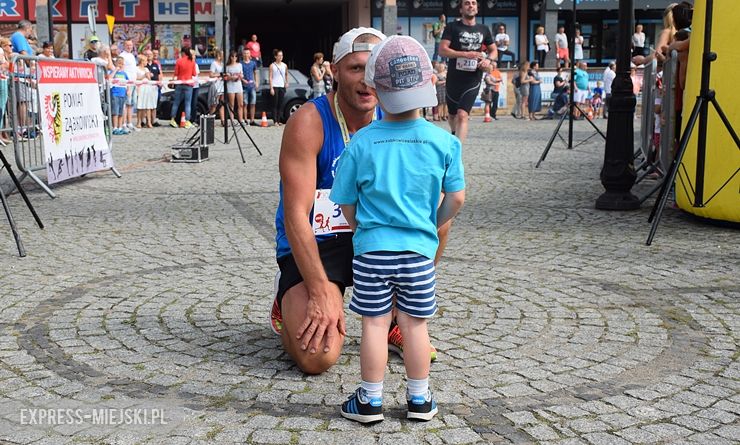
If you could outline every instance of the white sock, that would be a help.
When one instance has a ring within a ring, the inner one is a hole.
[[[424,379],[415,379],[407,378],[407,389],[410,396],[426,396],[429,386],[429,379],[428,377]]]
[[[382,398],[383,385],[383,381],[377,382],[378,383],[371,382],[367,382],[363,380],[361,383],[361,388],[366,392],[368,399],[377,398]]]

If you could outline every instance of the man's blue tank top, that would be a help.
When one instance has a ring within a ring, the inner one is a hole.
[[[318,111],[322,121],[323,135],[323,145],[317,157],[317,176],[316,189],[330,189],[333,184],[335,171],[337,162],[345,147],[340,127],[332,113],[327,95],[310,100]],[[282,181],[279,188],[280,198],[276,213],[275,223],[277,231],[276,236],[276,257],[280,258],[292,252],[285,232]],[[336,234],[316,235],[317,242],[336,237]],[[312,212],[309,221],[313,219]]]

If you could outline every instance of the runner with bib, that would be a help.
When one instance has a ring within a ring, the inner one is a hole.
[[[476,16],[478,12],[478,4],[476,0],[463,0],[460,7],[461,19],[447,25],[443,34],[439,50],[440,55],[449,59],[446,99],[450,117],[449,122],[453,134],[457,135],[460,140],[464,143],[468,130],[468,117],[479,91],[483,73],[490,65],[490,60],[497,60],[497,51],[489,28],[482,24],[476,24]]]
[[[449,59],[446,87],[446,101],[449,114],[448,121],[453,135],[456,135],[464,144],[468,131],[469,113],[479,93],[483,74],[491,66],[490,62],[497,59],[497,50],[489,28],[481,24],[476,24],[476,16],[478,12],[478,4],[476,0],[462,0],[460,7],[461,19],[447,25],[444,32],[440,43],[439,52],[442,57]],[[438,264],[446,246],[452,221],[448,221],[438,229],[439,245],[434,264]],[[488,52],[483,51],[484,45]]]

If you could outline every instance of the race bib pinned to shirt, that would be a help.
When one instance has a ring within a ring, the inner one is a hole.
[[[348,232],[352,231],[350,226],[342,212],[341,207],[329,199],[331,189],[317,189],[315,194],[312,225],[315,235],[320,235],[336,233]]]
[[[477,70],[478,64],[478,59],[456,58],[456,69],[460,71],[464,71],[473,72]]]

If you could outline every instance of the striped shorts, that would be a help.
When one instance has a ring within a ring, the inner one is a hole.
[[[433,260],[412,252],[393,252],[382,251],[368,253],[353,257],[353,295],[349,306],[352,311],[364,316],[380,316],[388,313],[393,309],[394,297],[397,309],[413,317],[428,318],[434,315],[437,310],[435,294],[436,274]]]

